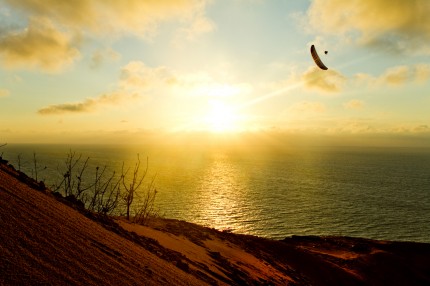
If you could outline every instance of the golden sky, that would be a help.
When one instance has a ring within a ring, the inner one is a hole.
[[[49,0],[0,0],[0,142],[120,142],[157,134],[201,133],[226,134],[253,133],[324,136],[351,136],[367,138],[371,136],[430,138],[430,44],[430,0],[355,0],[349,1],[327,0],[300,1],[262,0],[162,0],[158,1],[84,0],[69,1]],[[313,62],[309,49],[314,43],[322,60],[330,68],[323,72]]]

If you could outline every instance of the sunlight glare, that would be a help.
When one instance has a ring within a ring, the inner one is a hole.
[[[238,125],[238,117],[235,113],[232,107],[227,105],[223,102],[217,100],[209,101],[210,109],[206,119],[210,131],[217,132],[224,132],[233,131],[238,128],[237,123]]]

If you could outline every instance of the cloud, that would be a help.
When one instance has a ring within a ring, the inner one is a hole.
[[[301,115],[305,114],[309,114],[324,113],[326,110],[325,105],[319,102],[301,101],[303,102],[300,102],[296,103],[289,108],[289,111],[295,114]]]
[[[367,85],[370,86],[383,86],[387,85],[394,86],[400,86],[411,83],[420,83],[427,82],[430,78],[430,64],[416,64],[418,65],[404,66],[406,65],[392,67],[387,69],[380,75],[376,77],[368,74],[358,74],[354,76],[353,81],[359,86]]]
[[[67,103],[52,105],[43,108],[37,111],[39,114],[44,115],[72,114],[75,113],[85,113],[94,111],[98,108],[102,106],[112,105],[116,105],[127,100],[139,97],[135,94],[130,95],[117,93],[113,93],[111,94],[107,94],[94,98],[89,98],[81,102]]]
[[[402,85],[409,81],[412,76],[411,72],[409,67],[405,66],[400,66],[392,68],[389,69],[379,78],[381,81],[390,85]]]
[[[140,61],[132,61],[122,68],[120,80],[120,86],[125,90],[140,92],[144,92],[155,91],[159,94],[173,94],[176,96],[225,97],[249,93],[252,88],[249,84],[239,83],[231,83],[218,80],[211,75],[205,72],[183,73],[163,66],[155,67],[150,67]]]
[[[23,82],[23,80],[20,76],[16,75],[11,75],[11,76],[7,78],[8,82],[13,83],[19,83]]]
[[[48,19],[32,18],[27,29],[16,32],[9,32],[0,37],[0,56],[5,65],[10,68],[38,68],[50,72],[56,72],[70,65],[79,55],[78,50],[74,48],[71,40],[69,36],[56,29]]]
[[[429,80],[430,78],[430,65],[426,64],[419,64],[415,66],[415,80],[418,82],[425,82]]]
[[[109,61],[116,61],[120,59],[120,54],[113,50],[109,48],[105,49],[101,49],[94,52],[91,57],[90,62],[90,67],[93,68],[97,68],[101,66],[104,62]]]
[[[132,61],[122,68],[115,92],[106,94],[98,97],[89,98],[79,102],[56,104],[45,107],[37,112],[42,115],[84,113],[93,112],[102,106],[122,104],[137,99],[143,99],[149,97],[160,98],[175,97],[182,98],[196,97],[212,99],[216,97],[229,97],[242,96],[250,91],[250,86],[246,84],[232,84],[219,81],[210,75],[203,72],[189,73],[181,73],[163,66],[155,67],[151,67],[140,61]]]
[[[0,25],[0,55],[5,65],[10,68],[38,68],[50,72],[57,72],[70,65],[80,56],[78,49],[78,40],[99,36],[103,37],[108,36],[115,38],[124,35],[132,35],[142,37],[150,37],[155,33],[159,24],[163,22],[175,22],[182,39],[191,39],[200,34],[212,31],[216,26],[205,14],[205,8],[210,0],[174,0],[152,1],[130,0],[126,1],[112,0],[79,0],[69,1],[47,0],[2,0],[9,5],[5,8],[8,12],[8,23]],[[107,52],[96,52],[91,59],[91,67],[96,67],[105,60],[118,55]],[[14,18],[21,18],[28,17],[28,26],[24,28],[16,28],[22,25],[22,21],[13,24]]]
[[[207,33],[212,31],[215,30],[216,26],[214,22],[207,18],[202,14],[197,16],[196,16],[194,20],[192,21],[188,27],[185,27],[179,30],[174,41],[174,42],[179,43],[184,38],[189,40],[193,40],[198,36],[201,34]]]
[[[3,97],[9,96],[10,93],[9,90],[4,89],[0,89],[0,98]]]
[[[401,85],[412,82],[427,82],[430,78],[430,64],[416,64],[418,65],[406,66],[398,66],[391,68],[387,69],[384,74],[379,77],[379,81],[389,84],[394,85]]]
[[[362,134],[369,133],[380,132],[381,130],[374,126],[374,121],[367,119],[362,119],[364,118],[358,119],[344,120],[340,118],[336,118],[336,119],[329,121],[329,126],[326,131],[332,134]]]
[[[415,132],[429,132],[430,130],[429,126],[427,125],[420,125],[413,128],[414,133]]]
[[[32,15],[36,15],[49,18],[62,25],[77,30],[83,30],[99,34],[124,33],[122,32],[144,35],[148,33],[152,33],[154,29],[159,22],[171,20],[180,21],[190,23],[192,27],[198,20],[197,26],[194,30],[206,31],[211,29],[207,25],[208,22],[204,14],[204,9],[208,1],[204,0],[174,0],[152,1],[130,0],[126,1],[112,0],[94,0],[90,1],[86,0],[62,1],[54,0],[5,0],[10,6],[28,13]]]
[[[364,104],[363,102],[359,100],[353,99],[343,104],[344,108],[347,109],[355,109],[355,110],[363,108]]]
[[[388,130],[388,132],[400,134],[429,134],[430,136],[430,129],[428,125],[424,124],[420,125],[410,124],[400,124],[402,125],[394,126]]]
[[[309,89],[313,89],[327,93],[335,93],[341,91],[346,81],[346,78],[335,70],[322,71],[316,67],[311,67],[302,75],[302,79],[304,82],[304,86]]]
[[[58,114],[71,113],[79,113],[91,111],[95,104],[95,100],[91,99],[88,99],[83,102],[73,103],[67,103],[55,105],[51,105],[47,107],[43,108],[38,111],[39,114],[46,115]]]
[[[168,86],[176,84],[178,80],[175,72],[166,67],[162,66],[153,68],[148,66],[144,63],[140,61],[131,61],[121,69],[120,82],[121,87],[125,89],[131,89],[148,90],[153,89],[157,87],[164,86]]]
[[[407,1],[399,0],[363,0],[359,1],[319,0],[314,0],[307,12],[308,22],[314,31],[321,33],[344,35],[355,38],[362,44],[398,52],[408,52],[424,54],[430,54],[430,48],[427,43],[430,39],[430,2],[427,0],[411,0]]]

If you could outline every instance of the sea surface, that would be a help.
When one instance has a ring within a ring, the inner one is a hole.
[[[34,177],[37,169],[38,180],[44,180],[49,187],[61,181],[64,162],[70,151],[89,159],[88,171],[93,173],[96,166],[107,166],[108,172],[120,172],[123,165],[133,168],[139,154],[143,170],[148,159],[147,183],[154,178],[157,190],[156,205],[164,217],[180,219],[223,230],[278,239],[294,235],[337,235],[389,240],[430,242],[430,149],[404,148],[338,147],[275,148],[271,146],[261,146],[257,148],[176,146],[143,145],[138,146],[66,145],[22,145],[10,144],[0,149],[0,154],[17,168]]]

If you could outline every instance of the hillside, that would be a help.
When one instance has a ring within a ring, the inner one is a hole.
[[[156,219],[148,226],[134,225],[120,218],[109,219],[94,215],[76,207],[53,195],[41,185],[27,178],[3,162],[0,167],[0,285],[196,285],[396,285],[430,285],[430,244],[380,241],[342,237],[294,237],[279,241],[223,232],[181,221],[169,219]]]

